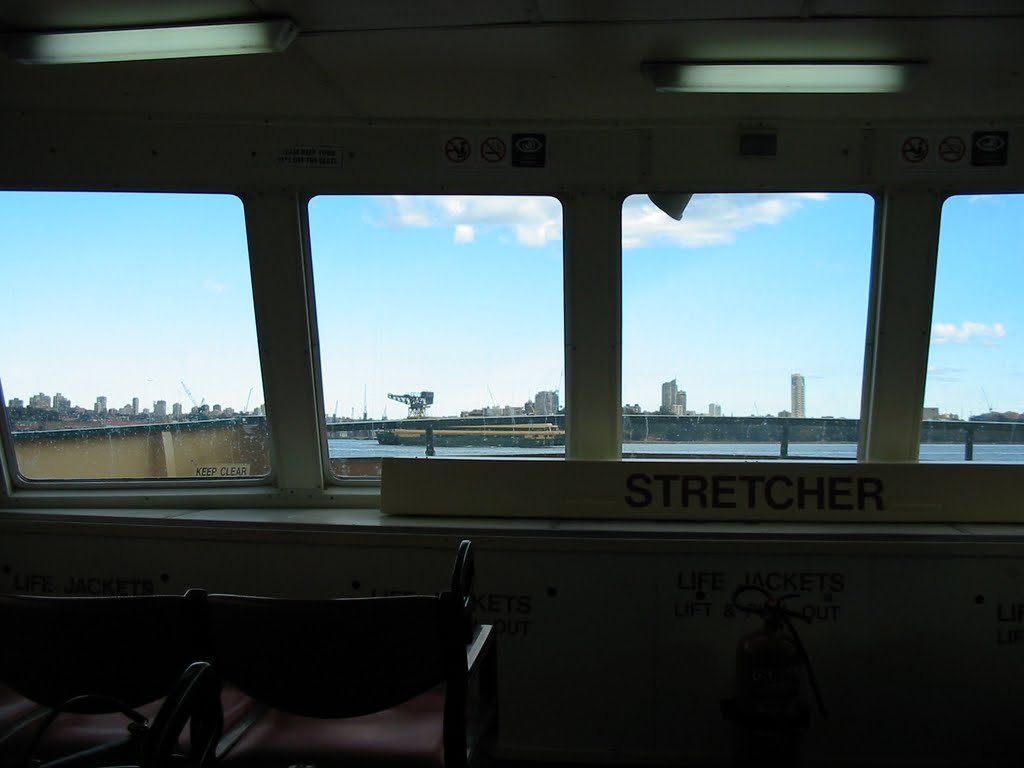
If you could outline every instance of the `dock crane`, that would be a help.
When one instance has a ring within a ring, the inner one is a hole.
[[[184,381],[180,381],[181,385],[186,394],[193,404],[196,409],[197,410],[201,409],[202,405],[205,404],[205,398],[203,398],[201,402],[197,402],[197,401],[192,392],[185,383]]]
[[[994,413],[994,410],[985,390],[982,386],[981,389],[989,414]]]
[[[398,394],[387,393],[388,398],[407,405],[409,409],[407,418],[424,418],[426,415],[426,409],[433,403],[434,395],[433,391],[422,391],[418,393]]]

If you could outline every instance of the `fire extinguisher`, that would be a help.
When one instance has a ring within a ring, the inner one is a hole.
[[[801,677],[805,670],[821,716],[827,716],[824,704],[808,654],[792,623],[793,618],[809,621],[803,614],[786,608],[783,602],[798,595],[785,595],[777,598],[759,586],[745,585],[734,590],[731,603],[737,611],[760,616],[765,622],[762,627],[741,637],[737,643],[734,697],[722,702],[723,716],[735,723],[735,741],[734,762],[735,766],[799,766],[800,736],[810,723],[810,713],[801,691]],[[755,592],[765,598],[763,603],[745,603],[743,597]]]

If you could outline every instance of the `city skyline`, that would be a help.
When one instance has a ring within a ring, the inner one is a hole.
[[[106,396],[97,396],[92,408],[75,405],[59,391],[51,397],[43,391],[30,396],[27,402],[21,397],[8,398],[6,405],[9,410],[30,409],[76,415],[86,414],[128,416],[149,416],[181,421],[189,416],[254,416],[265,415],[264,404],[246,411],[219,404],[195,404],[187,412],[181,402],[172,402],[169,414],[166,400],[156,400],[151,408],[142,407],[137,396],[120,408],[108,406]],[[488,405],[460,410],[459,417],[538,415],[561,413],[560,392],[551,390],[537,391],[533,399],[521,405]],[[710,402],[705,413],[686,409],[687,391],[679,389],[677,378],[661,384],[661,407],[646,412],[639,404],[623,404],[623,414],[651,414],[720,417],[724,415],[721,403]],[[805,382],[802,374],[794,372],[791,376],[791,408],[777,413],[775,417],[805,418]],[[925,405],[922,414],[924,420],[946,420],[960,417],[956,414],[940,412],[939,408]],[[453,418],[456,414],[426,414],[438,418]],[[328,422],[345,419],[325,412]],[[755,414],[748,415],[757,418],[772,418],[773,414]],[[369,414],[364,414],[363,418],[372,421],[381,420]],[[348,420],[360,421],[352,412]],[[825,414],[822,418],[835,418]],[[400,415],[391,419],[403,419]],[[381,418],[387,419],[386,412]]]
[[[138,397],[133,397],[132,401],[119,407],[109,405],[107,396],[98,395],[91,406],[75,404],[60,392],[55,393],[52,398],[43,391],[29,397],[27,403],[22,397],[12,397],[7,399],[6,406],[10,412],[25,410],[48,412],[78,418],[86,415],[128,417],[144,417],[144,421],[155,419],[183,420],[192,415],[210,416],[265,415],[265,408],[262,404],[248,411],[239,410],[216,403],[212,404],[201,403],[186,409],[181,402],[171,402],[169,410],[167,401],[162,399],[154,401],[151,407],[143,406]]]
[[[51,397],[44,391],[29,396],[27,403],[22,397],[8,398],[7,407],[13,409],[29,407],[41,410],[91,412],[98,414],[111,413],[123,416],[151,414],[158,417],[170,415],[175,417],[202,412],[248,415],[260,415],[266,408],[262,405],[250,410],[236,409],[229,405],[196,403],[187,411],[180,401],[171,402],[171,414],[167,414],[168,401],[163,399],[154,401],[151,408],[143,406],[137,396],[121,407],[109,406],[107,396],[97,395],[92,406],[76,405],[59,391]],[[520,405],[509,404],[476,406],[460,410],[460,416],[518,415],[527,413],[555,414],[560,412],[560,393],[556,390],[539,390],[532,399]],[[661,406],[657,411],[664,414],[722,416],[721,403],[710,402],[706,412],[702,414],[687,409],[687,393],[678,386],[677,378],[661,383]],[[789,415],[803,417],[804,384],[802,374],[795,373],[791,375],[793,406],[789,412],[779,412],[778,416]],[[367,418],[375,418],[367,413]]]
[[[264,403],[242,204],[231,195],[179,194],[0,192],[0,212],[5,238],[5,279],[0,289],[0,379],[7,399],[56,390],[84,407],[102,393],[119,408],[137,396],[145,409],[158,399],[188,404],[181,382],[200,400],[244,410],[244,402]],[[438,393],[435,414],[526,402],[539,390],[562,391],[565,371],[561,204],[552,197],[317,196],[309,206],[325,411],[333,415],[395,413],[386,393],[430,389]],[[793,409],[785,378],[799,370],[814,393],[807,415],[857,418],[860,412],[874,201],[867,194],[696,194],[679,222],[664,216],[642,194],[629,197],[622,206],[622,400],[651,413],[661,405],[657,386],[673,368],[684,371],[687,403],[721,404],[724,414],[764,414]],[[1024,410],[1023,310],[1012,288],[1024,277],[1016,222],[1024,219],[1024,195],[951,197],[943,211],[925,403],[963,417],[993,411]]]

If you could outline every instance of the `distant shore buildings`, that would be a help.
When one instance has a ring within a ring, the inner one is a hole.
[[[136,423],[145,423],[157,420],[186,421],[190,420],[232,417],[238,415],[265,415],[265,406],[259,406],[249,412],[239,412],[232,408],[224,408],[216,404],[211,407],[203,403],[186,412],[180,402],[171,403],[170,414],[167,400],[154,400],[152,409],[141,407],[140,398],[135,397],[121,408],[110,407],[108,397],[104,395],[97,396],[91,408],[73,405],[70,399],[59,392],[51,399],[49,395],[41,392],[30,397],[27,406],[23,399],[14,397],[7,400],[7,410],[16,418],[30,417],[39,422],[61,422]]]
[[[719,417],[723,415],[723,409],[721,404],[716,402],[709,402],[706,414],[699,414],[687,409],[687,392],[679,388],[677,378],[661,383],[661,401],[657,413],[664,415],[690,416],[699,415],[706,415],[712,417]],[[800,373],[792,373],[791,378],[791,409],[778,412],[778,417],[785,417],[806,418],[805,389],[805,377]],[[637,414],[642,412],[639,406],[624,406],[624,414]]]

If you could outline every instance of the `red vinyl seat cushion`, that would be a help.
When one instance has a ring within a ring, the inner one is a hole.
[[[270,710],[261,717],[222,760],[223,768],[281,768],[295,764],[345,768],[400,766],[404,768],[444,768],[443,737],[444,688],[443,684],[400,705],[377,713],[342,719],[324,719],[287,714],[278,710]]]

